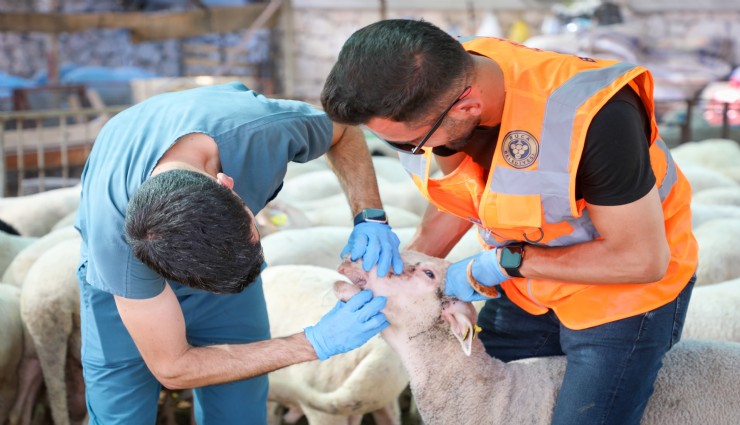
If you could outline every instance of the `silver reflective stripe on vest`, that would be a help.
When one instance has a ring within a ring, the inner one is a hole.
[[[541,197],[546,221],[550,223],[561,222],[564,217],[564,211],[570,212],[570,201],[568,196],[569,174],[544,171],[527,171],[505,168],[497,168],[494,173],[491,185],[492,192],[514,195],[530,195],[534,189]]]
[[[665,200],[678,179],[676,166],[669,149],[659,137],[655,142],[655,143],[661,150],[665,156],[667,166],[665,175],[659,185],[659,195],[661,202]]]
[[[618,78],[636,67],[636,65],[625,63],[618,63],[608,67],[584,71],[575,75],[557,89],[549,96],[545,110],[541,135],[541,150],[538,165],[539,170],[555,172],[568,172],[570,149],[572,141],[572,133],[576,112],[581,105]]]
[[[427,165],[427,158],[423,155],[415,155],[403,153],[399,152],[399,158],[402,165],[407,172],[413,176],[418,176],[424,183],[427,179],[426,171]]]
[[[587,210],[584,210],[582,216],[578,218],[572,217],[563,221],[567,222],[575,229],[570,233],[550,241],[543,245],[555,247],[558,246],[568,246],[593,240],[599,237],[599,234],[589,217]],[[489,246],[500,247],[516,241],[510,240],[503,240],[499,242],[493,235],[492,231],[482,226],[477,226],[477,231],[484,242]]]
[[[570,233],[562,236],[548,242],[547,246],[568,246],[596,239],[600,235],[591,221],[587,210],[583,210],[582,216],[578,218],[572,217],[563,221],[567,222],[575,229]]]
[[[540,151],[537,170],[512,169],[499,167],[495,169],[490,190],[497,193],[529,195],[536,194],[541,196],[545,219],[549,224],[571,219],[569,184],[570,179],[569,168],[569,160],[573,134],[572,133],[576,114],[579,107],[598,92],[611,84],[618,78],[637,66],[627,63],[618,63],[608,67],[584,71],[573,76],[550,94],[546,104],[540,140]]]

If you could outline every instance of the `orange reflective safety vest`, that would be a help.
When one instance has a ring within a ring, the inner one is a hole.
[[[469,156],[451,173],[439,179],[430,178],[431,148],[422,155],[400,154],[401,162],[423,195],[440,210],[468,220],[477,225],[481,241],[486,247],[499,246],[518,241],[547,246],[566,246],[598,239],[599,235],[589,217],[585,202],[575,198],[576,175],[590,122],[603,105],[627,84],[640,96],[651,119],[650,155],[665,218],[665,228],[671,253],[671,260],[665,276],[657,282],[634,284],[588,284],[512,277],[501,285],[509,299],[531,314],[543,314],[552,308],[564,325],[572,329],[582,329],[650,311],[674,299],[689,281],[697,266],[697,244],[691,231],[690,186],[674,162],[666,145],[658,137],[654,113],[652,76],[645,68],[622,62],[599,60],[536,50],[505,40],[494,38],[474,38],[462,43],[467,51],[494,59],[503,70],[506,94],[500,131],[488,176]]]

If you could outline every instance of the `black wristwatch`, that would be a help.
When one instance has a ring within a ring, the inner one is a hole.
[[[499,262],[500,265],[510,277],[524,277],[519,270],[520,266],[521,266],[524,254],[524,243],[512,243],[501,248],[501,254]]]
[[[374,222],[378,223],[387,224],[388,220],[385,211],[381,209],[370,208],[366,208],[359,213],[354,217],[354,226],[364,222]]]

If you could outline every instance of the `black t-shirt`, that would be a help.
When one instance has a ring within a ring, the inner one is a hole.
[[[635,92],[628,85],[607,102],[594,118],[588,130],[583,152],[576,178],[576,199],[584,199],[590,204],[607,206],[622,205],[636,201],[646,195],[654,185],[656,181],[650,162],[649,151],[649,142],[650,124],[643,104]]]

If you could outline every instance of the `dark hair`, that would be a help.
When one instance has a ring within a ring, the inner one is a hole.
[[[136,257],[163,277],[185,285],[215,293],[238,293],[258,277],[264,260],[259,239],[253,240],[253,221],[240,198],[227,188],[202,173],[178,169],[164,172],[147,179],[131,198],[126,211],[125,236]]]
[[[357,31],[345,42],[321,92],[322,107],[333,121],[354,125],[365,123],[373,117],[387,118],[401,122],[409,122],[429,118],[431,114],[438,114],[457,92],[461,91],[473,67],[473,60],[458,41],[430,22],[397,19],[379,21]]]

